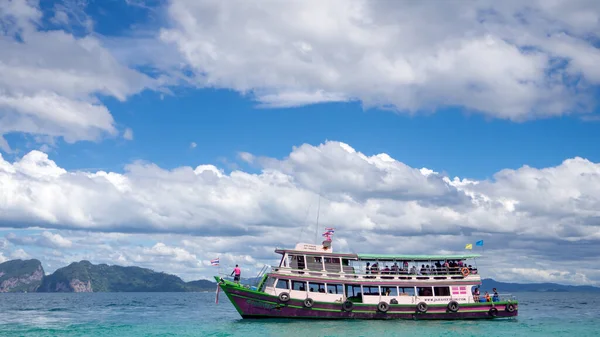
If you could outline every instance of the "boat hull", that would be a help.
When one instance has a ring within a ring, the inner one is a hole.
[[[376,319],[380,320],[393,319],[424,320],[457,320],[510,318],[518,315],[518,307],[516,302],[512,302],[515,310],[511,312],[506,310],[507,302],[482,303],[462,304],[457,312],[449,312],[445,304],[430,304],[425,313],[417,313],[416,305],[390,305],[388,312],[379,312],[376,304],[354,303],[351,311],[343,310],[341,303],[314,302],[311,308],[305,307],[302,300],[292,299],[283,303],[275,296],[255,291],[227,282],[219,285],[241,316],[246,319],[265,318],[347,319]]]

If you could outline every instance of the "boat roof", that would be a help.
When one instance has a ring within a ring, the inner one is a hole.
[[[366,254],[344,253],[338,253],[319,251],[307,251],[291,249],[279,249],[279,248],[274,251],[280,254],[303,255],[339,257],[360,260],[366,260],[370,261],[374,260],[387,261],[433,261],[456,260],[463,260],[480,257],[479,254],[442,255],[407,255],[385,254]]]
[[[359,260],[381,260],[390,261],[397,260],[418,261],[429,261],[458,260],[463,260],[480,257],[480,254],[454,255],[406,255],[384,254],[357,254]]]
[[[293,255],[305,255],[318,256],[339,257],[355,259],[359,259],[357,255],[352,253],[337,253],[322,251],[308,251],[292,249],[280,249],[279,248],[275,249],[275,253],[283,254],[287,253]]]

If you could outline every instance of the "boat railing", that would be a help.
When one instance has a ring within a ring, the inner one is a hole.
[[[500,301],[505,301],[509,302],[516,301],[517,299],[517,297],[515,295],[506,293],[501,293],[503,294],[499,294],[498,299]],[[495,296],[492,296],[492,301],[494,301]]]
[[[497,296],[495,296],[492,294],[490,294],[490,302],[494,303],[495,302],[513,302],[517,301],[517,297],[515,295],[506,293],[502,293]],[[480,302],[486,302],[490,303],[486,300],[485,296],[480,294],[479,296],[474,295],[474,300]]]
[[[393,280],[420,281],[419,280],[454,280],[469,278],[475,278],[479,279],[479,275],[471,272],[465,275],[459,272],[455,273],[449,270],[441,270],[434,273],[420,273],[418,270],[416,273],[406,272],[374,272],[367,273],[364,269],[356,267],[344,266],[343,272],[338,269],[334,271],[330,270],[304,269],[299,269],[287,267],[274,267],[271,269],[275,272],[287,274],[294,274],[306,276],[334,278],[353,279],[378,280],[378,281]]]

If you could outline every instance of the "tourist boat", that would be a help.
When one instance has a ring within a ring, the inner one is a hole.
[[[518,313],[518,302],[512,297],[495,296],[487,301],[482,292],[479,297],[472,294],[482,283],[476,268],[467,263],[480,255],[397,255],[333,253],[330,240],[326,240],[320,245],[300,243],[293,249],[275,249],[282,256],[279,265],[264,272],[256,286],[241,285],[216,275],[218,296],[219,286],[243,318],[305,318],[338,319],[484,319],[515,317]],[[367,262],[371,268],[366,270]]]

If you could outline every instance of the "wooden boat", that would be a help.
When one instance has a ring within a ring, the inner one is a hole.
[[[220,287],[243,318],[306,318],[329,319],[489,319],[514,317],[518,315],[518,302],[512,297],[497,295],[487,298],[473,294],[481,284],[481,278],[476,268],[468,263],[480,255],[398,255],[333,253],[330,240],[325,240],[322,245],[300,243],[293,249],[275,249],[282,256],[279,265],[264,273],[256,287],[238,284],[218,276],[215,277]]]

